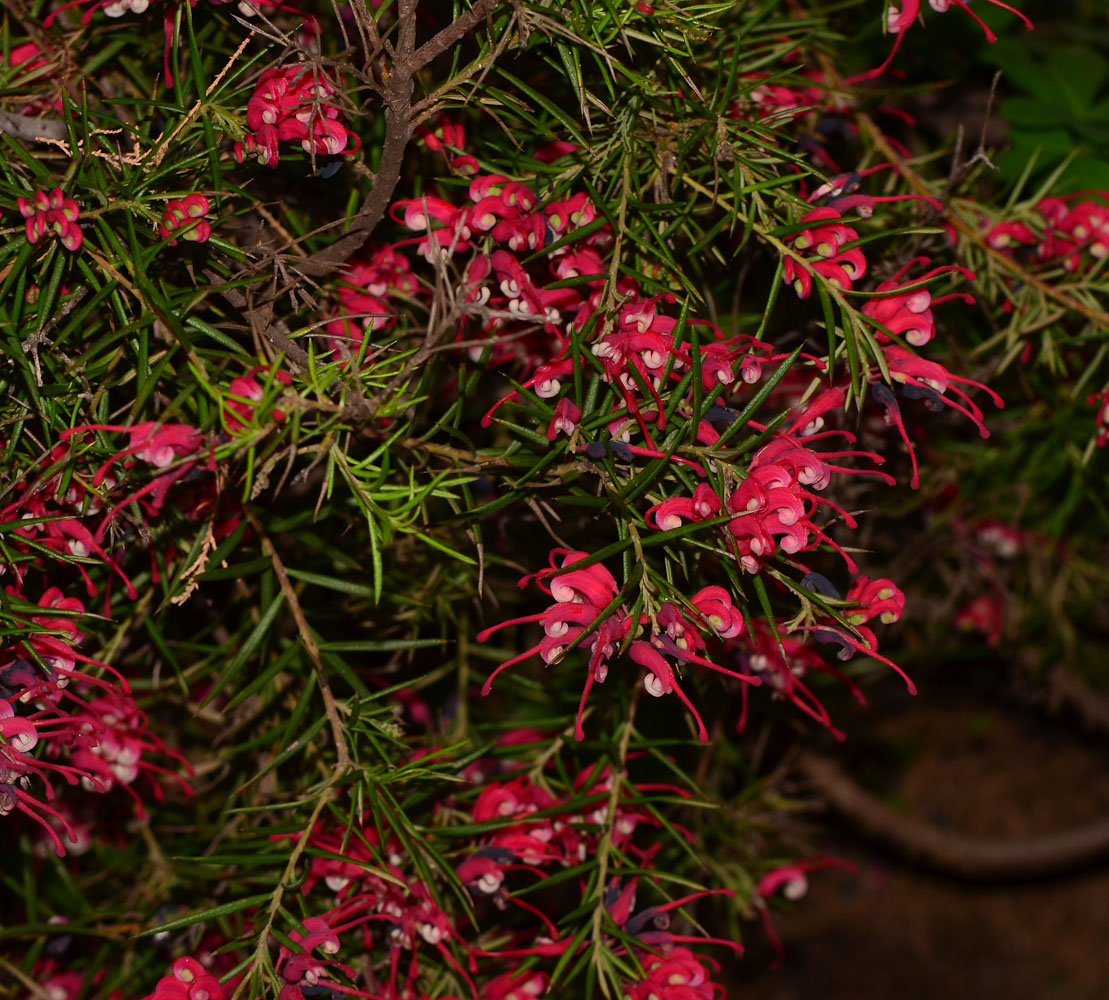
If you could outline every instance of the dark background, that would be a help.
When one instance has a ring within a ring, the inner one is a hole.
[[[983,886],[924,870],[854,832],[850,824],[831,816],[808,820],[807,832],[816,850],[856,862],[857,873],[834,869],[813,874],[805,901],[774,908],[774,923],[786,946],[785,965],[774,971],[774,952],[756,925],[728,996],[781,1000],[921,1000],[1005,997],[1009,1000],[1103,1000],[1109,993],[1109,863],[1055,878],[1034,876]],[[850,735],[836,756],[891,809],[945,830],[1005,841],[1058,832],[1109,816],[1109,749],[1104,735],[1085,731],[1070,714],[1053,712],[1015,688],[1013,664],[1022,656],[1021,636],[1011,637],[979,662],[913,664],[922,695],[839,715],[836,722]],[[998,32],[999,42],[989,46],[972,18],[954,6],[942,16],[923,4],[926,26],[916,25],[907,35],[893,67],[904,72],[894,103],[912,108],[922,134],[940,146],[961,123],[975,141],[986,121],[992,75],[1003,72],[987,135],[999,173],[984,180],[1004,191],[1036,156],[1031,179],[1041,182],[1066,163],[1058,188],[1060,193],[1109,188],[1109,6],[1102,2],[1014,2],[1037,23],[1031,34],[1010,14],[977,0],[972,8]],[[889,42],[875,33],[845,56],[859,72],[881,61]],[[1109,664],[1090,663],[1087,678],[1105,687]],[[1103,471],[1106,454],[1093,458]]]

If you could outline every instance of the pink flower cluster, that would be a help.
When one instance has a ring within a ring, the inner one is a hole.
[[[136,707],[126,682],[108,665],[76,652],[85,635],[76,624],[85,608],[77,598],[65,598],[60,589],[51,586],[37,602],[43,613],[29,616],[30,630],[12,645],[0,650],[0,817],[18,811],[36,820],[51,840],[59,857],[66,852],[61,833],[74,845],[81,839],[66,815],[50,803],[58,797],[50,777],[95,793],[106,793],[117,783],[127,788],[143,815],[138,796],[130,787],[143,769],[175,778],[188,792],[188,786],[175,774],[146,760],[150,754],[171,755],[161,740],[147,731],[145,716]],[[79,671],[78,663],[94,666],[118,677],[116,684]],[[43,781],[42,797],[31,791],[33,777]],[[82,695],[87,686],[101,692],[90,700]],[[15,587],[8,587],[9,597],[27,600]],[[41,744],[46,752],[37,757],[32,753]],[[162,797],[159,785],[153,784],[155,797]]]
[[[199,243],[206,242],[211,234],[211,227],[209,222],[203,218],[210,209],[209,201],[203,194],[192,193],[181,199],[172,199],[168,202],[158,229],[159,234],[164,240],[174,234],[185,240]],[[177,239],[170,240],[171,247],[177,245]]]
[[[887,343],[891,341],[887,333],[902,337],[912,347],[922,347],[934,338],[935,320],[930,307],[955,298],[973,305],[973,297],[964,293],[955,293],[937,298],[932,297],[925,283],[941,274],[957,272],[973,280],[974,273],[958,266],[945,266],[934,268],[904,284],[899,284],[905,273],[915,265],[929,262],[928,258],[918,257],[909,261],[890,279],[879,284],[875,290],[880,295],[867,300],[862,309],[863,314],[869,317],[882,327],[876,334],[880,342]]]
[[[1042,221],[1040,225],[1014,220],[998,223],[986,232],[986,244],[1012,257],[1027,257],[1029,253],[1036,262],[1046,265],[1060,264],[1071,273],[1093,266],[1109,254],[1109,192],[1097,192],[1098,200],[1086,199],[1071,205],[1071,199],[1079,196],[1047,197],[1037,203],[1035,210]]]
[[[176,773],[150,760],[168,756],[189,771],[188,763],[166,747],[133,700],[127,683],[111,666],[78,652],[85,635],[77,625],[85,611],[82,601],[51,585],[37,602],[44,613],[27,615],[26,624],[0,651],[0,813],[18,811],[37,819],[61,854],[65,849],[59,831],[74,845],[81,841],[67,805],[51,806],[57,795],[49,780],[53,775],[98,794],[122,787],[134,800],[140,816],[144,810],[136,789],[140,775],[147,775],[154,798],[162,798],[161,779],[173,779],[189,795],[189,787]],[[85,566],[99,564],[121,580],[130,600],[138,595],[123,566],[127,553],[139,546],[131,522],[121,527],[115,522],[122,509],[138,510],[150,524],[158,520],[171,489],[204,465],[210,454],[206,438],[189,425],[146,422],[133,425],[81,425],[63,433],[58,444],[43,456],[40,473],[17,481],[0,517],[19,525],[8,538],[9,552],[18,557],[0,569],[15,577],[7,592],[22,602],[29,577],[41,573],[50,579],[80,574],[91,597],[99,592]],[[128,434],[129,443],[105,461],[93,465],[85,461],[87,438],[97,431]],[[214,483],[208,481],[184,508],[190,518],[201,519],[216,516]],[[45,783],[41,799],[30,788],[34,776]],[[112,615],[110,585],[104,596],[105,614]],[[232,530],[233,519],[217,527],[218,534]],[[100,677],[103,672],[116,676],[115,684]],[[172,547],[165,547],[161,556],[172,558]],[[135,477],[143,481],[136,487],[126,482]],[[159,575],[152,548],[152,571]]]
[[[800,298],[807,298],[811,294],[813,273],[820,275],[827,283],[838,289],[851,290],[855,281],[866,274],[866,260],[860,248],[843,249],[844,245],[858,239],[858,231],[844,223],[838,209],[828,206],[812,209],[798,221],[811,225],[787,239],[794,251],[799,251],[807,256],[804,264],[793,255],[783,256],[783,280],[792,285]]]
[[[519,897],[511,895],[507,885],[515,872],[528,872],[541,877],[545,871],[577,865],[593,855],[598,846],[598,835],[587,824],[602,825],[606,820],[607,798],[613,786],[610,769],[587,770],[577,778],[573,797],[598,803],[584,812],[567,798],[558,798],[548,786],[526,776],[503,780],[489,780],[482,766],[475,770],[482,775],[482,790],[471,810],[474,823],[500,822],[496,830],[477,840],[472,852],[456,869],[459,878],[477,897],[489,899],[498,909],[509,903],[519,905]],[[613,827],[613,847],[634,856],[641,863],[648,864],[654,851],[642,849],[635,844],[636,830],[659,825],[649,811],[631,804],[631,790],[617,803]],[[684,798],[688,793],[672,788],[673,792]]]
[[[590,459],[630,463],[641,457],[662,458],[706,478],[706,464],[657,443],[672,416],[687,419],[693,414],[692,368],[700,368],[700,390],[723,400],[762,380],[767,365],[785,357],[770,345],[741,334],[728,338],[714,325],[687,317],[682,338],[667,295],[644,295],[635,279],[621,275],[616,284],[614,309],[607,307],[607,258],[613,237],[587,196],[577,194],[544,204],[530,185],[499,175],[475,175],[469,181],[468,202],[460,205],[432,194],[395,203],[392,216],[417,234],[413,239],[375,251],[370,263],[352,262],[350,288],[340,286],[339,297],[349,318],[333,320],[328,332],[360,342],[367,327],[381,328],[393,322],[394,298],[416,294],[415,280],[401,250],[408,244],[436,266],[447,266],[462,253],[462,323],[458,335],[475,361],[524,364],[525,376],[483,416],[488,426],[503,405],[529,397],[544,415],[549,441],[567,435],[570,446]],[[827,545],[841,552],[851,573],[858,569],[815,516],[822,506],[847,527],[855,526],[851,514],[820,495],[836,473],[868,474],[892,483],[893,478],[874,469],[841,467],[836,460],[853,455],[881,465],[881,456],[863,450],[817,450],[817,444],[832,435],[854,442],[847,430],[820,430],[847,398],[842,384],[834,381],[795,412],[756,454],[742,479],[721,496],[705,481],[688,494],[663,499],[646,512],[647,523],[668,531],[687,523],[719,519],[727,546],[742,569],[755,574],[778,552],[790,557]],[[699,591],[682,609],[667,604],[654,615],[633,620],[618,598],[619,585],[600,564],[578,567],[588,554],[561,549],[553,551],[550,567],[530,576],[555,600],[545,611],[484,629],[478,636],[483,641],[505,626],[536,621],[545,631],[541,641],[499,665],[483,686],[486,694],[499,671],[537,654],[548,666],[559,661],[572,642],[589,655],[575,731],[581,738],[583,711],[592,685],[603,682],[618,648],[643,669],[645,689],[658,697],[672,692],[694,712],[702,739],[705,729],[678,681],[681,665],[698,664],[752,684],[760,678],[753,671],[726,669],[706,658],[702,633],[716,637],[707,603],[721,603],[723,628],[742,627],[742,619],[721,587]],[[985,433],[982,413],[961,386],[979,386],[911,353],[893,338],[921,347],[936,335],[932,306],[963,294],[933,297],[926,283],[961,268],[935,267],[911,281],[905,273],[927,260],[919,257],[881,285],[864,306],[885,356],[886,368],[905,396],[963,412]],[[810,295],[814,278],[849,291],[867,271],[862,251],[847,245],[860,237],[832,205],[812,209],[802,218],[805,228],[788,239],[785,272],[802,296]],[[593,413],[612,407],[606,439],[583,441],[581,404],[571,387],[598,367],[611,395]],[[822,636],[847,652],[859,650],[880,660],[873,635],[861,621],[849,631],[833,622],[820,623]],[[696,429],[696,444],[712,448],[738,413],[727,405],[705,407]],[[916,461],[897,403],[877,366],[869,373],[875,397],[908,446],[916,487]],[[464,136],[444,127],[429,145],[455,154]],[[576,331],[599,329],[586,346],[594,358],[587,364],[573,348]],[[843,178],[815,196],[846,199],[854,180]],[[858,197],[860,211],[899,196]],[[369,313],[361,332],[350,320]],[[561,244],[548,254],[534,254],[556,240]],[[472,329],[484,339],[467,340]],[[803,357],[821,369],[819,358]]]
[[[417,136],[430,151],[442,153],[451,171],[460,175],[470,175],[478,173],[480,168],[478,160],[472,155],[462,152],[466,145],[465,129],[463,125],[441,117],[430,126],[422,126],[417,132]]]
[[[738,564],[748,573],[757,573],[766,560],[780,550],[793,556],[825,542],[840,551],[850,571],[857,571],[853,561],[812,519],[820,506],[826,506],[838,513],[846,527],[853,528],[857,525],[851,514],[817,494],[830,484],[832,471],[852,471],[826,462],[825,458],[841,455],[861,455],[881,464],[881,457],[868,452],[818,453],[806,446],[802,438],[783,435],[758,451],[748,467],[748,475],[727,498],[727,508],[733,516],[726,527],[732,538],[732,550]],[[881,477],[892,483],[892,478],[873,470],[857,470]]]
[[[334,317],[326,325],[329,346],[342,356],[356,356],[366,335],[392,326],[396,310],[391,301],[393,297],[408,299],[418,297],[420,289],[408,259],[393,246],[368,250],[365,255],[348,261],[337,291],[338,305]]]
[[[559,661],[572,642],[591,652],[575,726],[576,739],[584,738],[582,719],[588,695],[594,683],[603,683],[609,673],[609,662],[620,646],[643,625],[652,625],[650,639],[634,639],[628,648],[629,657],[644,669],[644,689],[655,698],[673,692],[695,717],[701,741],[708,741],[704,723],[678,683],[677,672],[667,656],[680,663],[693,663],[749,683],[758,684],[758,679],[719,666],[700,655],[705,646],[701,631],[720,636],[740,634],[744,622],[723,587],[705,587],[690,598],[687,613],[665,601],[654,618],[644,614],[634,620],[624,607],[612,607],[620,591],[610,572],[598,562],[581,568],[576,565],[590,558],[588,553],[555,548],[551,553],[549,567],[520,579],[521,587],[532,579],[556,601],[543,612],[506,621],[481,631],[476,638],[483,642],[500,629],[525,622],[542,622],[545,634],[539,644],[499,665],[484,683],[482,693],[488,695],[494,679],[503,670],[538,653],[546,665]]]
[[[395,219],[421,235],[376,252],[369,265],[352,261],[350,287],[340,286],[341,315],[328,326],[335,346],[361,343],[366,327],[384,328],[393,322],[395,297],[412,297],[417,287],[401,248],[414,244],[419,255],[444,263],[465,252],[469,258],[463,269],[463,323],[458,335],[475,360],[484,357],[488,366],[521,361],[529,373],[488,411],[482,421],[488,426],[499,407],[528,393],[548,408],[547,439],[565,435],[592,460],[611,455],[622,461],[663,455],[653,435],[667,428],[662,392],[682,382],[694,361],[692,344],[674,341],[677,319],[667,313],[668,296],[643,296],[635,279],[621,275],[616,288],[620,308],[589,347],[612,390],[612,408],[621,411],[607,425],[609,440],[581,441],[576,431],[582,414],[578,401],[565,393],[578,366],[571,347],[573,332],[591,328],[604,305],[611,230],[598,223],[595,207],[583,193],[540,205],[531,186],[499,175],[476,175],[468,184],[469,203],[460,206],[433,195],[397,202],[392,210]],[[867,270],[861,250],[844,246],[859,236],[834,207],[814,208],[802,218],[810,225],[789,240],[805,261],[785,258],[786,276],[803,296],[811,293],[813,274],[846,290]],[[689,318],[686,329],[696,327],[703,390],[735,392],[762,379],[765,365],[785,356],[745,334],[728,338],[712,324]],[[863,309],[879,327],[879,341],[889,340],[882,328],[923,345],[934,335],[931,294],[921,285],[956,268],[935,268],[913,282],[899,283],[904,271],[885,283]],[[934,406],[952,405],[985,429],[980,412],[956,384],[969,383],[891,343],[883,343],[888,369],[909,395],[926,392]],[[913,453],[891,393],[874,390]],[[713,445],[720,435],[710,419],[701,419],[697,429],[697,444]],[[463,134],[444,125],[433,147],[461,143]],[[669,460],[704,476],[704,466],[671,450]],[[555,240],[563,245],[525,265],[521,258]],[[674,412],[682,418],[692,414],[692,386]],[[479,341],[465,340],[475,326],[485,338]],[[364,316],[362,332],[346,317]],[[866,198],[868,204],[900,197]],[[551,155],[566,155],[565,143]],[[581,239],[564,241],[581,229]],[[962,402],[947,397],[949,387]]]
[[[618,790],[609,766],[588,766],[566,787],[534,775],[501,776],[515,764],[495,757],[470,763],[462,774],[472,784],[470,793],[443,803],[444,816],[483,829],[460,842],[464,856],[456,868],[457,878],[472,892],[477,920],[453,915],[433,886],[424,881],[398,838],[379,832],[368,812],[359,824],[320,820],[309,834],[309,874],[300,890],[313,916],[301,920],[304,930],[290,935],[298,950],[282,947],[274,968],[283,982],[280,1000],[302,1000],[324,988],[333,993],[376,998],[420,997],[421,956],[434,952],[466,983],[474,1000],[534,1000],[547,994],[550,976],[534,968],[516,968],[516,962],[531,956],[557,957],[587,947],[580,939],[560,933],[555,914],[530,902],[523,890],[560,871],[572,869],[595,854],[611,821],[611,847],[641,869],[650,869],[660,846],[648,833],[660,827],[656,813],[642,804],[652,793],[687,798],[689,792],[676,786],[639,782],[624,773]],[[682,934],[669,927],[671,912],[704,895],[734,896],[730,890],[703,891],[635,911],[637,878],[612,877],[602,902],[622,936],[606,936],[606,947],[626,952],[632,947],[641,963],[651,956],[673,956],[678,964],[695,959],[685,946],[699,941],[743,950],[731,941]],[[360,973],[365,991],[348,984],[355,976],[337,957],[344,950],[375,956],[374,964]],[[523,731],[506,734],[501,743],[547,738],[547,734]],[[676,979],[660,997],[683,1000]],[[317,899],[323,890],[331,896],[331,905],[322,910]],[[484,959],[495,959],[495,975],[484,973]],[[567,884],[578,885],[584,903],[587,885],[584,880]],[[194,1000],[198,998],[165,997],[160,1000]],[[572,892],[564,905],[576,906]]]
[[[48,192],[36,191],[31,199],[19,197],[16,203],[25,220],[26,239],[33,244],[48,234],[56,235],[63,246],[70,251],[77,251],[83,243],[83,234],[78,223],[79,209],[77,202],[64,196],[60,187]]]
[[[224,1000],[229,992],[219,981],[202,963],[192,956],[184,956],[172,962],[170,975],[162,977],[145,1000]]]
[[[297,62],[263,72],[247,105],[247,124],[253,133],[234,147],[236,159],[241,162],[245,153],[257,153],[260,163],[276,167],[279,157],[278,141],[298,141],[304,151],[316,155],[329,155],[358,150],[358,136],[343,124],[343,114],[335,100],[340,84],[332,80],[322,68],[303,62]]]
[[[714,1000],[725,997],[727,993],[725,988],[713,982],[705,965],[708,960],[696,955],[686,948],[679,945],[666,955],[643,953],[640,957],[644,975],[640,981],[625,987],[624,996],[629,1000]]]

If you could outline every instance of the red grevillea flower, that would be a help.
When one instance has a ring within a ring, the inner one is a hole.
[[[78,251],[83,241],[83,234],[77,222],[79,207],[73,199],[65,197],[60,187],[48,192],[36,191],[31,199],[22,196],[17,199],[18,208],[25,219],[25,230],[28,241],[33,244],[47,234],[56,235],[63,246],[70,251]]]
[[[712,973],[705,967],[707,962],[713,970],[718,970],[718,964],[709,959],[698,956],[682,945],[662,954],[645,953],[639,957],[645,974],[643,979],[623,987],[626,1000],[715,1000],[726,996],[725,987],[712,981]]]
[[[175,234],[188,241],[197,242],[206,242],[211,234],[211,226],[203,217],[210,209],[209,201],[203,194],[193,193],[181,199],[173,199],[168,202],[158,229],[159,234],[163,239]],[[170,239],[170,245],[175,246],[178,239]]]
[[[151,993],[142,1000],[224,1000],[234,987],[230,982],[226,987],[194,957],[184,956],[174,961],[171,967],[171,974],[160,979]]]
[[[643,686],[654,698],[674,693],[695,718],[701,742],[707,741],[707,731],[700,716],[679,684],[677,664],[695,664],[757,687],[759,678],[722,667],[701,655],[706,645],[700,634],[701,628],[722,637],[739,635],[743,628],[742,616],[723,587],[709,587],[698,592],[690,603],[699,616],[686,617],[674,604],[664,601],[654,619],[642,614],[636,622],[623,606],[612,608],[620,589],[607,569],[598,564],[576,569],[574,565],[589,558],[588,553],[556,549],[551,554],[551,567],[522,578],[520,586],[533,579],[557,601],[543,612],[506,621],[479,632],[477,641],[485,641],[495,632],[510,625],[533,622],[542,624],[546,635],[540,643],[497,666],[481,690],[486,696],[499,672],[538,653],[547,665],[558,661],[573,641],[591,653],[575,726],[575,738],[583,739],[582,716],[592,684],[603,682],[608,675],[609,661],[621,643],[640,626],[651,625],[653,632],[648,639],[635,639],[627,651],[632,660],[644,668]]]
[[[124,788],[134,801],[139,819],[146,815],[139,794],[131,787],[142,772],[152,776],[159,775],[173,779],[186,795],[192,796],[192,790],[186,781],[174,772],[153,763],[148,759],[152,753],[176,759],[192,775],[191,765],[177,753],[168,749],[161,739],[149,731],[147,718],[130,696],[111,694],[93,699],[78,716],[85,736],[82,746],[71,754],[72,763],[93,777],[94,791],[105,792],[118,785]],[[158,781],[151,781],[154,798],[159,801],[164,795]]]
[[[841,249],[845,244],[858,239],[857,231],[843,222],[840,213],[836,208],[825,206],[811,210],[800,219],[800,223],[812,223],[808,228],[788,238],[794,250],[805,252],[807,261],[804,265],[791,256],[785,256],[783,260],[783,280],[792,285],[800,298],[807,298],[811,292],[813,272],[820,275],[827,283],[840,289],[851,290],[854,282],[865,275],[867,264],[861,248]]]
[[[199,463],[202,449],[207,445],[207,440],[201,432],[191,425],[145,421],[130,426],[101,424],[79,425],[64,431],[60,438],[63,442],[92,431],[122,432],[130,435],[130,444],[103,463],[91,480],[91,486],[99,486],[109,479],[109,474],[115,464],[130,457],[136,461],[123,463],[127,469],[140,462],[165,471],[130,495],[116,503],[104,518],[94,536],[97,544],[102,543],[111,522],[122,508],[135,501],[142,500],[145,508],[152,514],[160,511],[170,487],[190,473]]]
[[[917,257],[907,263],[889,280],[881,283],[876,290],[881,296],[870,299],[864,304],[862,312],[883,326],[886,330],[879,330],[876,335],[881,342],[889,342],[890,338],[885,331],[901,337],[913,347],[922,347],[934,337],[935,326],[931,306],[956,298],[973,305],[974,300],[972,296],[960,292],[934,299],[923,283],[941,274],[952,272],[958,272],[973,280],[975,275],[967,269],[952,265],[935,268],[903,286],[899,285],[900,278],[913,266],[920,263],[931,263],[927,257]]]
[[[771,920],[767,900],[779,896],[792,902],[802,899],[808,892],[808,874],[818,870],[831,867],[841,867],[853,872],[856,868],[853,863],[833,857],[816,856],[801,859],[794,863],[773,869],[765,874],[757,884],[754,904],[760,914],[765,931],[776,953],[773,968],[780,967],[784,954],[784,948]]]
[[[959,385],[971,386],[983,390],[998,408],[1004,408],[1004,402],[998,394],[983,384],[960,376],[953,375],[936,362],[926,360],[895,343],[882,345],[892,380],[905,388],[906,395],[912,395],[912,390],[939,405],[947,405],[962,413],[974,422],[983,438],[989,437],[982,411]],[[948,392],[959,398],[962,402],[952,398]]]
[[[610,572],[600,563],[577,569],[575,564],[589,558],[589,553],[559,549],[551,553],[551,567],[520,579],[521,587],[533,578],[556,601],[543,612],[507,621],[481,631],[476,640],[484,642],[495,632],[510,625],[528,622],[542,622],[545,638],[537,645],[499,665],[484,683],[482,693],[487,696],[496,676],[503,670],[538,653],[547,665],[560,658],[571,641],[580,640],[583,647],[591,652],[585,685],[579,707],[575,729],[576,738],[583,739],[582,717],[587,696],[594,682],[603,683],[608,673],[608,660],[625,637],[631,622],[627,613],[619,608],[593,629],[588,628],[618,595],[619,588]],[[562,562],[556,565],[555,558],[562,556]]]
[[[291,385],[291,376],[280,370],[271,370],[259,365],[243,376],[239,376],[231,381],[225,401],[228,412],[226,418],[228,431],[234,435],[247,429],[253,421],[259,404],[265,399],[266,387],[271,381],[283,386]],[[274,407],[272,411],[273,420],[279,422],[286,418],[286,413],[282,410]],[[259,376],[263,381],[259,382]]]
[[[305,152],[327,155],[356,151],[359,147],[358,136],[342,123],[342,112],[334,100],[342,81],[335,82],[321,69],[301,61],[267,71],[261,76],[247,105],[247,125],[254,133],[247,137],[247,143],[235,143],[235,156],[241,163],[244,152],[257,152],[261,163],[276,167],[279,158],[278,141],[298,141]]]

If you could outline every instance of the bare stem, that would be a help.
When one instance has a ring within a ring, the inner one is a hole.
[[[268,535],[254,513],[247,508],[246,517],[261,540],[263,551],[270,558],[281,589],[293,615],[303,644],[313,665],[336,748],[336,773],[345,773],[351,766],[352,762],[347,744],[345,733],[320,655],[318,646],[313,636],[287,572]]]

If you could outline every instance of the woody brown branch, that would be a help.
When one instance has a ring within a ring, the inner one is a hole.
[[[272,315],[272,303],[306,278],[318,280],[337,272],[367,241],[383,218],[400,180],[404,157],[413,129],[412,113],[416,74],[431,61],[445,52],[498,7],[505,0],[478,0],[472,7],[418,48],[415,44],[417,0],[403,0],[399,7],[397,43],[393,63],[383,90],[385,133],[379,168],[369,192],[344,235],[327,247],[295,263],[290,269],[298,276],[279,287],[276,283],[253,302],[254,313],[266,317],[262,332],[266,339],[299,367],[307,366],[307,355],[278,331]],[[247,305],[247,297],[240,291],[220,289],[221,293],[233,307],[240,309]]]

